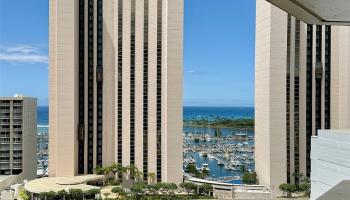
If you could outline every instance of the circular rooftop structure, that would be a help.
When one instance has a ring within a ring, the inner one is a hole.
[[[30,181],[29,182],[25,184],[25,189],[29,192],[37,194],[39,193],[52,191],[57,192],[61,190],[65,190],[67,191],[70,189],[80,189],[84,192],[85,192],[91,189],[99,189],[100,187],[89,185],[86,183],[90,182],[99,181],[103,181],[104,179],[104,175],[83,175],[85,176],[63,177],[49,177],[41,178]]]

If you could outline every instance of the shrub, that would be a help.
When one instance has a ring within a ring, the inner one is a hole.
[[[287,197],[290,198],[292,197],[292,193],[296,192],[297,191],[297,187],[295,186],[297,185],[284,183],[280,185],[279,188],[282,191],[287,193]]]
[[[113,188],[112,188],[111,192],[117,194],[117,198],[122,197],[128,196],[127,195],[127,194],[123,188],[119,187],[115,187]]]
[[[251,172],[245,171],[242,178],[243,179],[243,183],[246,184],[251,184],[249,185],[256,184],[257,184],[257,176],[256,172]]]
[[[83,191],[80,189],[69,189],[69,192],[71,199],[78,200],[83,199]]]
[[[212,185],[206,183],[200,186],[201,191],[203,191],[203,193],[209,195],[210,197],[210,193],[214,190],[213,189]]]
[[[194,183],[184,182],[180,184],[180,187],[184,189],[188,194],[188,196],[191,192],[194,193],[197,187]]]

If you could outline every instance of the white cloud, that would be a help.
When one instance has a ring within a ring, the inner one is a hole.
[[[6,52],[11,53],[23,53],[28,54],[33,53],[37,53],[39,52],[39,48],[28,45],[17,45],[19,46],[10,47],[5,49]]]
[[[194,70],[188,70],[189,75],[190,74],[193,74],[197,72]]]
[[[7,47],[1,46],[0,49],[0,61],[8,62],[13,63],[31,64],[42,63],[47,64],[48,62],[48,56],[45,54],[40,52],[40,49],[37,47],[29,45],[17,45],[15,46]]]

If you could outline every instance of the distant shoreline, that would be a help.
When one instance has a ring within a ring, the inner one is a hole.
[[[246,129],[250,130],[254,129],[254,113],[255,109],[254,107],[222,106],[183,106],[183,127],[200,127],[223,128],[242,129]],[[37,124],[40,126],[47,126],[49,121],[49,106],[38,106],[37,113]],[[203,121],[208,121],[211,123],[208,125],[203,125]],[[198,123],[196,125],[190,124],[190,121]]]
[[[186,127],[196,127],[201,128],[199,127],[219,129],[223,128],[242,129],[246,129],[250,130],[254,129],[255,118],[240,118],[234,119],[218,117],[211,120],[208,120],[204,118],[200,118],[189,120],[183,120],[183,126]]]

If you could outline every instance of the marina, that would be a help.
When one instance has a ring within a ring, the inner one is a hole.
[[[197,169],[201,169],[206,168],[209,172],[209,176],[204,178],[207,180],[238,184],[242,182],[242,168],[253,171],[254,169],[254,130],[250,129],[214,128],[209,126],[205,128],[204,124],[209,122],[204,121],[203,125],[197,126],[183,126],[184,149],[184,154],[183,166],[185,167],[190,163],[195,164]],[[207,120],[225,117],[230,117],[230,119],[244,117],[249,118],[253,118],[253,109],[249,108],[215,108],[193,107],[184,107],[184,119],[203,119],[203,116],[208,116]],[[37,165],[38,168],[37,173],[39,177],[46,176],[48,171],[48,107],[39,107],[38,112],[38,124],[37,129],[38,133],[37,138],[38,142],[37,151],[38,160]]]
[[[37,159],[38,157],[37,164],[37,177],[43,177],[48,175],[48,130],[48,125],[37,125]]]
[[[219,130],[207,127],[184,127],[184,168],[185,170],[188,164],[194,164],[198,170],[203,169],[203,166],[207,166],[209,172],[209,176],[204,178],[207,180],[238,184],[242,183],[242,179],[243,171],[254,171],[254,132],[251,130],[237,130],[226,128],[219,129],[220,134],[216,134]]]

